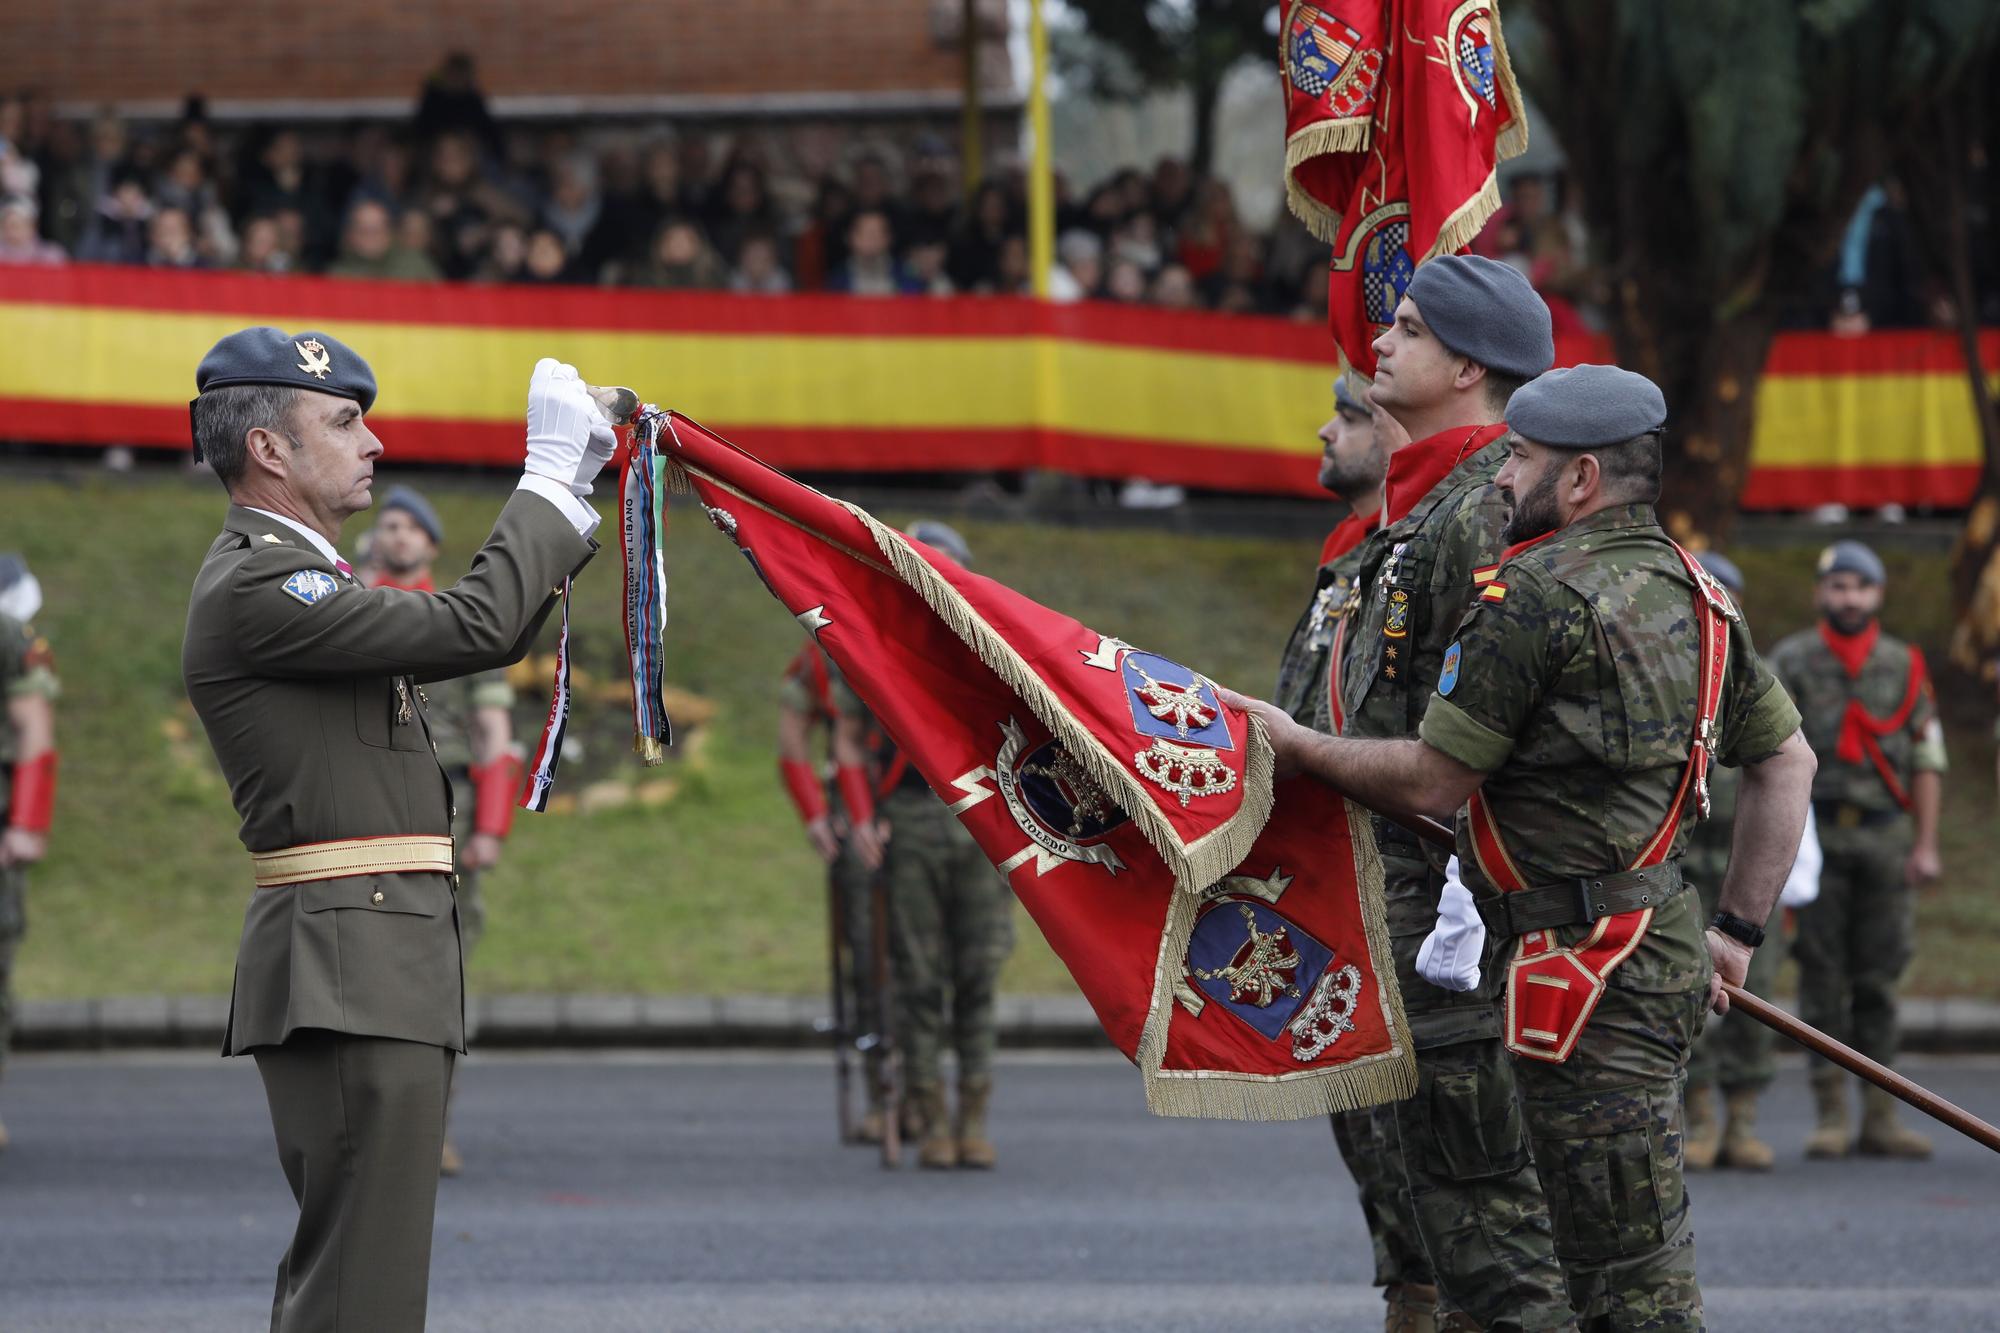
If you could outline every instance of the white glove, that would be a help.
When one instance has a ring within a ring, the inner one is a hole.
[[[1416,965],[1421,977],[1438,987],[1455,992],[1471,991],[1479,985],[1481,974],[1480,959],[1487,931],[1468,889],[1462,884],[1460,862],[1455,855],[1448,862],[1437,922],[1420,947]]]
[[[1816,830],[1816,822],[1809,806],[1799,850],[1780,895],[1780,906],[1796,908],[1815,902],[1819,894],[1819,880],[1823,865],[1823,854]]]
[[[528,398],[525,470],[573,490],[585,465],[585,452],[592,439],[592,414],[602,419],[574,367],[546,357],[537,362],[531,377]]]
[[[604,415],[594,399],[589,399],[591,411],[590,435],[579,468],[570,484],[572,493],[580,499],[587,497],[593,492],[593,480],[614,455],[619,444],[616,429]]]

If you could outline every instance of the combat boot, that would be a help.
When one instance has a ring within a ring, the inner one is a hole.
[[[1897,1123],[1897,1100],[1886,1090],[1870,1085],[1863,1089],[1863,1114],[1860,1132],[1855,1148],[1860,1155],[1915,1160],[1928,1159],[1932,1154],[1932,1144],[1927,1137]]]
[[[1774,1166],[1775,1156],[1773,1150],[1756,1136],[1755,1130],[1758,1093],[1748,1089],[1738,1089],[1728,1093],[1726,1098],[1727,1126],[1721,1149],[1721,1159],[1724,1165],[1737,1169],[1768,1172]]]
[[[1384,1290],[1386,1308],[1385,1333],[1436,1333],[1435,1309],[1437,1292],[1434,1286],[1405,1283],[1388,1285]]]
[[[914,1088],[911,1100],[917,1103],[919,1117],[923,1126],[918,1158],[919,1167],[934,1169],[947,1169],[957,1165],[957,1149],[946,1112],[942,1087],[932,1084]]]
[[[851,1143],[879,1145],[883,1140],[886,1129],[885,1118],[886,1092],[879,1061],[872,1053],[864,1066],[864,1085],[867,1109],[852,1131]]]
[[[450,1139],[446,1137],[442,1146],[439,1174],[443,1177],[457,1177],[461,1172],[463,1167],[462,1158]]]
[[[1707,1171],[1715,1166],[1722,1141],[1722,1126],[1717,1119],[1712,1088],[1705,1085],[1688,1088],[1685,1097],[1685,1117],[1684,1140],[1685,1169],[1691,1171]]]
[[[997,1151],[987,1134],[987,1117],[992,1085],[991,1077],[975,1077],[962,1080],[958,1090],[956,1133],[957,1164],[962,1167],[976,1169],[992,1169],[997,1163]]]
[[[1809,1159],[1837,1159],[1845,1157],[1849,1150],[1849,1114],[1845,1078],[1837,1073],[1829,1077],[1816,1077],[1812,1084],[1816,1108],[1816,1127],[1807,1139],[1805,1153]]]

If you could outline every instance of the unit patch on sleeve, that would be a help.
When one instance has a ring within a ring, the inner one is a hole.
[[[1443,656],[1441,673],[1437,691],[1440,696],[1449,697],[1459,678],[1462,652],[1460,642],[1455,640],[1448,647]]]
[[[303,604],[312,605],[338,591],[340,586],[332,576],[321,571],[310,569],[302,569],[292,574],[282,585],[283,591]]]

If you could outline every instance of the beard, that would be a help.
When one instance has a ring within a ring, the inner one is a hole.
[[[1319,486],[1343,500],[1351,502],[1383,484],[1387,469],[1387,450],[1379,445],[1373,445],[1357,459],[1330,452],[1323,453],[1318,472]]]
[[[371,551],[374,563],[381,569],[399,578],[404,578],[422,569],[426,562],[420,558],[402,557],[385,550]]]
[[[1830,609],[1822,609],[1822,617],[1836,632],[1849,637],[1862,633],[1874,618],[1873,612],[1846,609],[1836,610]]]
[[[1542,537],[1560,527],[1562,522],[1555,495],[1558,468],[1550,468],[1527,492],[1514,497],[1513,510],[1503,530],[1502,540],[1510,546]]]

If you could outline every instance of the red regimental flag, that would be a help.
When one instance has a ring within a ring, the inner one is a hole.
[[[1278,60],[1286,114],[1285,180],[1289,207],[1321,241],[1333,241],[1366,159],[1387,57],[1385,0],[1289,0],[1280,30]]]
[[[1348,362],[1365,373],[1374,373],[1373,339],[1387,327],[1417,265],[1432,256],[1463,250],[1499,205],[1494,173],[1497,159],[1518,155],[1527,145],[1527,125],[1503,41],[1497,8],[1486,0],[1385,0],[1379,25],[1387,43],[1364,146],[1307,176],[1291,164],[1299,131],[1288,133],[1288,200],[1304,220],[1333,245],[1329,291],[1329,324]]]
[[[1274,786],[1263,725],[1224,704],[1207,676],[1085,627],[902,536],[860,510],[795,483],[684,418],[669,416],[661,450],[782,604],[817,638],[863,701],[1005,876],[1073,975],[1115,1044],[1139,1065],[1155,1112],[1233,1118],[1298,1118],[1405,1096],[1415,1086],[1409,1043],[1390,967],[1376,858],[1365,815],[1314,782]]]

